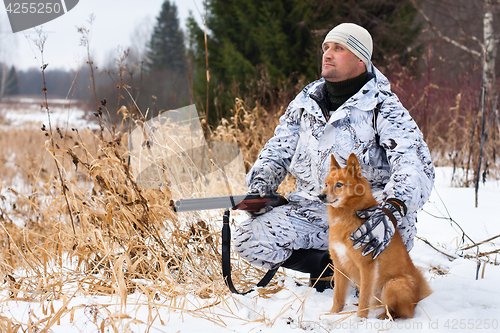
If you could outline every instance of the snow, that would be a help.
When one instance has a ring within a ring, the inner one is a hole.
[[[355,315],[357,301],[353,290],[348,298],[344,314],[328,314],[332,304],[333,289],[320,293],[300,283],[296,277],[288,276],[280,279],[279,284],[284,288],[276,293],[260,293],[256,291],[246,295],[228,295],[223,298],[203,299],[192,296],[156,300],[152,309],[145,295],[137,293],[128,296],[125,310],[121,308],[121,300],[116,296],[86,296],[78,293],[76,288],[66,284],[65,288],[77,293],[65,305],[68,309],[74,309],[73,316],[67,311],[60,319],[60,323],[51,327],[51,332],[94,332],[99,329],[105,314],[119,316],[126,314],[131,317],[121,321],[121,331],[142,332],[148,329],[152,332],[193,332],[197,331],[210,332],[292,332],[297,329],[316,332],[339,331],[343,332],[372,331],[405,332],[410,331],[439,332],[445,330],[456,332],[477,331],[489,332],[498,331],[500,324],[500,267],[491,263],[482,264],[478,281],[476,277],[477,263],[475,259],[464,259],[457,255],[475,254],[474,250],[457,251],[473,243],[466,238],[462,243],[462,233],[455,223],[444,217],[451,217],[476,243],[500,233],[500,225],[495,217],[495,204],[500,201],[499,183],[492,182],[480,188],[479,208],[474,208],[474,188],[450,188],[451,172],[450,168],[438,168],[436,186],[430,199],[419,215],[418,238],[410,255],[417,265],[423,268],[434,293],[420,302],[413,319],[390,321],[373,318],[358,320]],[[40,304],[4,299],[0,307],[0,314],[25,323],[29,317],[44,318],[43,309]],[[498,246],[498,239],[480,246],[480,251],[484,252]],[[65,299],[51,301],[55,312],[64,307]],[[453,260],[437,251],[420,239],[425,239],[442,251],[457,258]],[[47,313],[49,306],[48,300],[44,306]],[[480,277],[484,266],[484,278]]]
[[[116,321],[116,332],[292,332],[296,331],[327,332],[331,331],[348,332],[439,332],[443,331],[460,332],[500,332],[500,266],[497,254],[489,255],[489,264],[481,260],[478,272],[477,247],[465,250],[469,246],[500,234],[500,225],[498,217],[498,204],[500,200],[500,181],[489,181],[480,187],[478,208],[474,208],[474,189],[452,187],[452,168],[442,167],[436,169],[436,184],[430,199],[418,216],[418,232],[414,247],[410,254],[416,265],[422,267],[434,293],[417,304],[415,318],[393,321],[376,319],[372,316],[364,320],[358,320],[355,316],[357,300],[353,289],[348,297],[344,313],[334,315],[328,313],[332,305],[333,290],[327,290],[320,294],[303,283],[303,275],[288,271],[287,276],[279,278],[280,290],[259,289],[246,295],[229,295],[203,299],[191,295],[151,300],[139,292],[127,296],[125,307],[118,296],[97,296],[84,294],[76,284],[68,283],[64,284],[65,296],[58,300],[35,302],[9,299],[7,287],[0,289],[0,316],[16,322],[37,322],[47,317],[52,318],[43,325],[51,326],[49,332],[85,332],[112,331],[107,318],[121,319]],[[479,252],[487,252],[500,248],[500,237],[479,246]],[[79,110],[71,111],[69,119],[67,110],[58,114],[64,122],[70,119],[78,126]],[[6,117],[15,126],[23,124],[24,117],[7,112]],[[63,313],[58,322],[50,322],[59,310]],[[36,122],[45,122],[47,118],[36,118],[32,113],[29,118]],[[53,115],[57,114],[55,106]]]
[[[42,107],[43,99],[22,97],[15,99],[7,100],[7,103],[0,103],[0,113],[9,127],[33,127],[34,125],[41,127],[43,123],[48,129],[48,118],[46,108]],[[50,117],[50,121],[54,130],[56,127],[67,128],[73,126],[79,128],[87,127],[93,129],[99,129],[98,123],[92,123],[85,119],[85,117],[93,114],[89,112],[81,109],[78,102],[61,99],[48,99],[48,103]]]

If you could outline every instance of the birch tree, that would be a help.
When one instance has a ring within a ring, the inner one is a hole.
[[[494,32],[494,9],[499,6],[498,0],[480,0],[483,11],[482,24],[482,28],[483,36],[482,41],[479,37],[470,35],[465,37],[476,42],[477,47],[475,48],[467,45],[456,39],[451,38],[443,34],[417,4],[415,0],[411,0],[412,4],[419,12],[422,17],[428,24],[432,30],[438,37],[457,48],[469,54],[475,58],[481,60],[482,68],[482,83],[485,88],[487,99],[493,107],[498,95],[495,90],[496,78],[495,66],[497,58],[497,49],[499,38],[499,34]],[[498,111],[495,107],[493,112],[498,115]],[[498,122],[498,116],[496,117]]]
[[[477,168],[475,174],[475,205],[478,206],[478,194],[479,180],[481,171],[483,154],[486,144],[487,134],[490,128],[491,120],[486,125],[486,105],[488,105],[490,110],[490,120],[495,119],[498,129],[498,133],[500,133],[500,119],[498,109],[498,93],[496,90],[496,73],[497,49],[500,35],[495,32],[494,17],[494,12],[499,6],[498,0],[480,0],[476,1],[480,6],[482,13],[482,39],[472,34],[464,37],[475,42],[476,47],[472,47],[463,43],[459,40],[451,38],[442,33],[425,13],[417,4],[415,0],[411,0],[412,4],[419,12],[422,17],[428,24],[432,30],[438,37],[457,48],[469,54],[480,61],[482,69],[481,99],[480,103],[481,117],[482,124],[481,128],[480,145],[478,157]],[[472,133],[473,138],[476,125],[474,121]],[[466,180],[466,184],[468,183],[467,178],[469,167],[467,165]],[[465,34],[462,29],[462,34]]]
[[[493,6],[498,5],[497,1],[491,0],[484,0],[483,36],[482,46],[480,43],[483,60],[483,80],[487,95],[494,98],[494,102],[498,98],[498,94],[494,90],[496,79],[495,67],[497,52],[497,46],[499,39],[499,35],[494,33],[493,24]],[[497,112],[497,120],[498,118],[498,111],[495,107],[494,112]]]

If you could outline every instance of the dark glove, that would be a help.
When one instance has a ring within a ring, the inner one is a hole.
[[[399,225],[401,223],[402,213],[396,209],[394,205],[387,202],[381,206],[374,206],[357,212],[357,217],[368,220],[351,234],[350,238],[354,243],[354,250],[365,246],[365,247],[362,251],[362,255],[367,255],[373,251],[372,257],[375,259],[389,244],[395,231],[395,225]]]

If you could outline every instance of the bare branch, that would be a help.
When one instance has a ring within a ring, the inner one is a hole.
[[[478,243],[473,245],[468,246],[464,248],[459,249],[460,251],[464,251],[480,245],[491,241],[495,239],[500,237],[500,233],[499,235],[494,236]]]
[[[431,21],[427,15],[419,8],[415,1],[416,0],[410,0],[412,4],[415,8],[420,13],[424,20],[428,23],[430,27],[440,38],[449,43],[466,52],[470,54],[476,58],[480,58],[482,53],[472,49],[448,37],[443,35],[435,26]],[[476,38],[472,37],[471,38],[479,43],[480,47],[484,50],[484,44]]]
[[[444,255],[451,261],[452,261],[458,258],[454,256],[448,254],[432,245],[428,240],[424,238],[417,235],[414,237],[422,241],[428,245],[435,250]]]

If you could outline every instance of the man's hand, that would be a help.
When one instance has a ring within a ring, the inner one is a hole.
[[[354,248],[357,249],[367,245],[362,251],[362,255],[367,255],[373,251],[372,256],[374,260],[389,244],[395,231],[395,224],[399,225],[402,217],[400,212],[391,204],[387,203],[381,206],[375,206],[357,212],[357,216],[363,219],[367,219],[365,223],[351,234],[350,238],[354,243]]]
[[[263,180],[259,178],[255,178],[252,182],[249,187],[247,194],[254,194],[259,195],[262,197],[269,196],[272,192],[270,185],[269,185]],[[250,216],[257,216],[268,212],[272,210],[273,208],[272,206],[268,205],[264,206],[264,207],[257,211],[249,212]]]
[[[255,178],[252,182],[249,187],[247,194],[257,194],[261,196],[262,197],[268,196],[272,194],[272,192],[271,188],[269,184],[263,180],[259,178]]]

